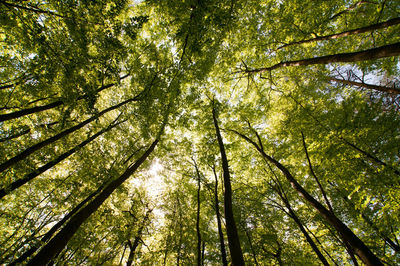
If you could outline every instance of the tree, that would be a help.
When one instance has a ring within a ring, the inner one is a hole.
[[[320,265],[396,265],[400,263],[399,149],[400,145],[399,46],[400,13],[398,1],[246,0],[209,0],[131,1],[127,0],[77,1],[0,0],[0,264],[153,265]]]

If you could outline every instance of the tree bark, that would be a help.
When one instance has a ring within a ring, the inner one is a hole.
[[[228,264],[226,254],[226,250],[224,242],[224,238],[222,228],[221,219],[219,209],[218,189],[218,178],[215,169],[215,167],[212,167],[215,179],[214,193],[215,203],[215,207],[217,222],[219,238],[220,243],[221,257],[223,266],[227,266]]]
[[[272,187],[273,189],[278,195],[279,196],[286,207],[288,211],[287,213],[295,222],[298,226],[300,230],[303,234],[309,244],[317,256],[321,261],[323,265],[329,266],[328,262],[319,249],[313,240],[308,233],[300,220],[292,208],[290,203],[284,191],[278,178],[275,174],[275,173],[269,164],[268,165],[268,166],[270,170],[275,177],[274,182],[276,183],[277,187]]]
[[[259,265],[257,260],[257,256],[252,243],[252,238],[251,240],[250,234],[247,229],[248,228],[243,228],[245,229],[245,233],[247,237],[251,252],[252,252],[252,256],[254,261],[254,264],[257,266]],[[246,226],[245,224],[244,227]]]
[[[196,172],[197,178],[197,186],[198,184],[197,193],[197,207],[196,222],[197,242],[197,265],[200,266],[201,266],[201,244],[202,242],[200,228],[200,197],[201,183],[200,174],[196,161],[193,159],[194,164]]]
[[[265,72],[271,71],[279,68],[291,66],[305,66],[319,64],[338,63],[353,62],[369,60],[373,60],[387,57],[398,56],[400,53],[400,42],[392,44],[383,46],[366,50],[356,52],[342,53],[318,57],[299,60],[281,62],[270,67],[259,68],[253,69],[247,69],[247,68],[239,72],[244,72],[250,74],[260,73]]]
[[[51,168],[70,156],[101,135],[119,125],[121,123],[117,123],[109,126],[103,129],[90,137],[73,148],[66,152],[62,154],[53,160],[40,167],[34,171],[26,175],[22,178],[15,181],[10,185],[6,188],[0,190],[0,199],[16,189],[20,187]]]
[[[225,213],[226,225],[228,240],[229,248],[232,261],[232,265],[236,266],[240,266],[245,265],[239,238],[236,224],[234,218],[232,207],[232,191],[230,179],[229,167],[222,138],[220,132],[216,116],[215,108],[213,108],[213,117],[215,129],[221,155],[222,164],[224,180],[225,189],[224,200]]]
[[[319,202],[308,193],[297,181],[292,175],[289,170],[272,157],[268,155],[253,141],[246,136],[234,130],[230,130],[254,146],[261,155],[270,162],[274,164],[284,175],[293,188],[301,195],[303,199],[309,203],[313,208],[319,212],[322,217],[334,227],[341,236],[345,242],[347,242],[351,247],[356,255],[367,265],[383,265],[379,258],[375,256],[372,252],[345,224]]]
[[[399,253],[400,253],[400,246],[398,245],[378,228],[369,218],[368,216],[361,212],[361,216],[365,222],[366,223],[386,242],[394,252]],[[334,186],[338,192],[347,204],[355,211],[357,211],[355,205],[345,194],[343,194],[345,193],[332,183],[330,181],[330,185]]]
[[[61,251],[79,228],[102,204],[112,193],[117,188],[135,172],[153,151],[159,140],[157,138],[150,146],[142,156],[119,177],[105,186],[105,188],[88,204],[77,212],[59,232],[31,259],[27,265],[46,265],[53,257],[55,255]]]
[[[325,191],[322,186],[322,185],[319,180],[314,171],[312,165],[308,152],[307,147],[305,140],[305,138],[303,132],[301,132],[302,137],[302,141],[305,153],[308,163],[310,171],[316,182],[320,190],[327,205],[329,210],[333,213],[334,213],[332,206],[327,196]]]
[[[65,103],[61,100],[59,100],[52,103],[47,104],[42,106],[38,106],[21,110],[6,114],[0,114],[0,122],[6,121],[24,116],[31,114],[36,113],[54,108],[62,105]],[[99,88],[96,93],[98,93],[117,84],[118,83],[110,83],[112,84],[105,85]],[[88,96],[81,96],[76,99],[79,100],[86,98]],[[119,79],[122,80],[129,76],[130,75],[124,75],[124,76]]]
[[[24,150],[24,151],[10,159],[0,165],[0,173],[4,171],[13,165],[29,156],[31,154],[37,151],[42,148],[47,146],[60,139],[68,135],[73,132],[78,130],[106,113],[107,113],[129,103],[137,100],[137,95],[136,97],[129,99],[118,104],[114,106],[108,108],[102,111],[88,119],[76,125],[57,134],[56,135],[36,144]]]
[[[49,230],[40,240],[41,244],[46,242],[53,236],[56,231],[60,228],[76,213],[87,203],[96,195],[99,193],[104,186],[100,186],[97,190],[89,195],[86,199],[81,202],[66,215]],[[22,254],[19,258],[12,262],[9,266],[11,266],[19,264],[23,262],[37,250],[40,248],[37,246],[32,246],[31,248]]]
[[[373,31],[378,29],[385,28],[395,25],[400,24],[400,18],[398,17],[399,18],[394,18],[386,21],[355,29],[341,32],[336,34],[332,34],[313,38],[289,43],[279,47],[278,50],[282,49],[283,48],[295,45],[314,42],[318,41],[322,41],[344,37],[358,34]]]
[[[400,89],[383,86],[376,85],[358,82],[347,80],[330,77],[329,80],[340,83],[350,85],[378,91],[387,93],[396,94],[396,95],[400,94]]]
[[[132,265],[136,249],[139,246],[141,239],[144,228],[145,229],[149,216],[152,211],[152,209],[148,209],[146,213],[136,235],[133,243],[132,244],[130,240],[128,240],[128,245],[130,249],[130,251],[127,262],[126,266],[130,266]]]

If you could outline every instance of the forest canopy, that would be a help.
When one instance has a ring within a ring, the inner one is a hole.
[[[148,0],[0,0],[0,265],[342,265],[400,265],[400,3],[396,0],[347,1],[341,0],[170,0],[166,1]]]

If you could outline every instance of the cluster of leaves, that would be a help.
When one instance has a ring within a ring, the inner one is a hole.
[[[321,255],[331,264],[341,265],[365,262],[343,239],[340,233],[312,205],[305,201],[288,181],[281,169],[267,160],[243,136],[255,141],[264,152],[282,164],[305,190],[352,230],[380,260],[390,265],[400,264],[400,162],[400,99],[398,95],[400,7],[396,0],[352,1],[211,0],[131,1],[126,0],[86,1],[76,0],[22,1],[0,0],[0,263],[26,262],[33,258],[70,222],[78,219],[76,213],[97,200],[97,196],[140,160],[155,139],[160,143],[134,174],[117,187],[102,205],[88,215],[65,246],[51,258],[52,263],[94,264],[192,265],[200,262],[209,265],[224,264],[221,240],[231,261],[227,238],[224,198],[226,186],[213,117],[213,109],[219,122],[231,174],[233,211],[244,260],[248,265],[321,265]],[[342,61],[334,56],[361,52],[361,59]],[[63,218],[67,219],[50,237],[45,237]],[[390,21],[390,25],[376,26]]]

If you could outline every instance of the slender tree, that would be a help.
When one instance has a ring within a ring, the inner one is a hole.
[[[340,63],[351,62],[355,62],[369,60],[373,60],[383,58],[396,56],[400,55],[400,43],[391,44],[378,47],[356,52],[342,53],[335,54],[317,57],[291,61],[281,62],[277,64],[267,67],[251,69],[247,68],[240,72],[251,74],[267,72],[280,68],[284,67],[293,66],[305,66],[319,64]]]
[[[47,244],[31,259],[27,265],[41,265],[46,264],[51,261],[52,258],[61,251],[79,228],[102,204],[112,193],[116,189],[134,173],[152,152],[159,141],[157,138],[139,159],[131,166],[127,168],[123,174],[111,182],[88,204],[77,212],[69,221]]]
[[[219,208],[218,188],[218,178],[216,173],[215,166],[212,167],[212,168],[215,180],[214,191],[214,196],[215,210],[216,214],[218,231],[220,247],[221,254],[221,258],[223,266],[227,266],[228,265],[225,246],[221,220]]]
[[[192,159],[194,164],[197,177],[197,203],[196,222],[197,244],[197,265],[200,266],[201,266],[201,254],[202,254],[201,250],[202,238],[201,240],[200,221],[200,208],[201,202],[200,198],[201,184],[201,178],[200,173],[196,162],[193,157]]]
[[[275,165],[284,175],[288,181],[297,192],[314,208],[320,213],[322,217],[334,227],[345,241],[349,244],[354,251],[366,265],[383,265],[379,258],[375,256],[375,255],[352,231],[340,220],[313,197],[301,186],[289,171],[286,167],[270,156],[266,154],[262,148],[255,142],[246,136],[234,130],[230,130],[254,146],[261,155],[267,160]]]
[[[115,121],[107,127],[101,130],[76,146],[64,153],[60,155],[51,161],[40,167],[34,171],[24,176],[24,177],[13,182],[6,188],[0,190],[0,199],[11,192],[22,186],[51,168],[70,156],[103,134],[109,131],[117,126],[123,122],[114,123]]]
[[[358,82],[349,80],[334,78],[335,77],[330,77],[329,80],[339,83],[364,88],[371,90],[374,90],[387,93],[396,94],[400,94],[400,89],[393,87],[392,88],[390,87],[383,86],[370,84],[362,82]]]
[[[268,163],[268,165],[270,171],[273,175],[272,180],[274,181],[275,185],[276,186],[271,186],[272,188],[278,195],[284,204],[287,209],[287,213],[293,220],[298,226],[300,230],[315,253],[321,261],[323,265],[329,265],[328,261],[326,259],[321,252],[315,243],[306,230],[298,216],[296,214],[291,205],[285,192],[282,187],[282,185],[279,180],[272,168]]]
[[[366,26],[351,30],[341,32],[336,34],[332,34],[323,36],[319,36],[315,37],[315,38],[292,42],[281,46],[277,49],[281,49],[290,46],[308,43],[333,39],[355,35],[367,32],[370,32],[379,29],[388,28],[388,27],[400,24],[400,18],[398,17],[396,18],[390,19],[386,21]]]
[[[36,113],[55,108],[64,104],[64,101],[60,100],[53,102],[45,105],[33,107],[17,111],[10,113],[4,114],[0,114],[0,122],[6,121],[24,116],[31,114]],[[98,93],[108,88],[110,88],[116,85],[118,83],[109,83],[111,84],[104,85],[97,89],[96,93]],[[78,100],[88,98],[87,94],[86,96],[80,96],[76,99]],[[122,80],[128,77],[130,75],[125,75],[119,78]]]
[[[242,251],[241,249],[239,237],[236,224],[233,213],[232,206],[232,191],[230,179],[229,167],[227,158],[221,134],[219,128],[217,120],[215,106],[213,109],[213,119],[220,151],[221,155],[222,164],[224,180],[225,191],[224,196],[224,203],[227,235],[230,253],[233,265],[245,265]]]
[[[66,136],[80,129],[91,122],[95,120],[101,116],[113,110],[115,110],[127,104],[139,100],[139,95],[132,98],[124,101],[118,104],[108,108],[85,120],[76,125],[61,132],[26,149],[17,155],[9,159],[0,165],[0,173],[22,160],[26,158],[33,153],[44,147],[45,147]]]
[[[146,212],[140,225],[133,241],[133,244],[128,238],[128,245],[130,250],[126,266],[130,266],[132,265],[136,250],[142,240],[142,236],[143,232],[147,225],[149,220],[149,217],[153,209],[148,209]]]

